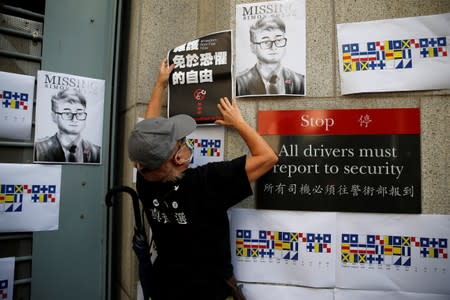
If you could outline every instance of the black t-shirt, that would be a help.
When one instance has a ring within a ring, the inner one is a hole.
[[[181,178],[175,182],[162,183],[146,181],[142,176],[138,175],[137,182],[137,190],[151,228],[158,255],[155,265],[156,284],[161,293],[165,295],[162,299],[175,299],[176,295],[184,295],[184,298],[189,299],[188,294],[199,300],[204,293],[205,299],[224,299],[229,291],[224,280],[232,275],[230,251],[229,225],[226,210],[252,194],[252,190],[245,171],[245,155],[231,161],[210,163],[206,165],[186,170]]]

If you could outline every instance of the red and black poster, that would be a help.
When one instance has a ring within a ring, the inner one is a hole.
[[[175,68],[169,79],[169,89],[168,112],[169,117],[178,114],[187,114],[194,118],[197,123],[212,123],[221,117],[217,107],[220,97],[227,97],[231,100],[232,94],[231,67],[232,54],[231,51],[231,31],[224,31],[211,34],[186,43],[171,50],[168,55],[170,64],[175,63]]]
[[[417,107],[395,109],[308,110],[282,111],[259,111],[258,116],[258,131],[271,145],[278,154],[279,160],[272,170],[258,180],[256,187],[256,200],[258,208],[267,209],[320,211],[395,213],[421,213],[421,195],[420,126],[420,111]]]

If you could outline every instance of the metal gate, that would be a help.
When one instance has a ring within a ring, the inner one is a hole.
[[[0,5],[0,70],[6,72],[30,75],[34,76],[41,66],[42,42],[44,15],[44,1],[36,1],[33,6],[28,9],[6,4]],[[15,299],[30,299],[31,292],[32,248],[33,233],[16,233],[6,234],[0,234],[0,257],[15,257],[15,273],[13,294]],[[32,140],[28,141],[17,141],[0,139],[0,162],[17,163],[28,163],[32,162],[32,155],[33,145]],[[32,136],[34,136],[34,127],[33,125]]]
[[[105,79],[105,99],[102,150],[103,163],[99,165],[62,165],[61,196],[59,226],[57,231],[0,234],[0,257],[15,257],[14,299],[54,300],[59,299],[110,299],[109,288],[110,283],[109,268],[110,262],[109,221],[110,217],[104,204],[103,198],[111,184],[114,171],[110,162],[114,154],[115,141],[113,137],[115,106],[115,74],[117,18],[117,7],[120,0],[41,0],[25,1],[3,0],[0,5],[0,71],[36,76],[39,69],[101,79]],[[32,138],[28,141],[17,141],[0,139],[0,163],[33,163],[34,117]]]

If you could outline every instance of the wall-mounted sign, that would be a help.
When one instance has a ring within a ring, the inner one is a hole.
[[[59,225],[59,214],[61,187],[61,165],[25,164],[6,164],[0,164],[0,232],[13,232],[44,231],[57,230]]]
[[[306,54],[306,35],[305,0],[287,0],[285,1],[276,1],[240,4],[236,6],[236,97],[255,96],[297,96],[305,94]]]
[[[298,210],[329,211],[421,213],[420,150],[420,110],[415,108],[403,109],[365,109],[331,110],[263,111],[258,112],[258,132],[267,139],[279,156],[279,162],[265,175],[257,181],[256,199],[258,208]]]
[[[231,46],[231,31],[224,31],[207,35],[186,43],[171,50],[168,55],[170,64],[175,64],[175,69],[172,73],[169,79],[168,115],[187,114],[194,118],[197,123],[214,123],[215,120],[222,118],[217,108],[220,97],[227,97],[231,99],[232,92],[231,73],[231,63],[232,59]]]
[[[369,92],[402,91],[413,90],[446,89],[450,88],[450,57],[449,53],[450,33],[450,13],[437,15],[424,16],[353,23],[337,24],[337,31],[339,58],[339,68],[342,94]]]
[[[34,94],[35,77],[18,74],[4,72],[0,72],[0,138],[3,138],[19,140],[29,140],[31,136],[32,117]]]
[[[186,138],[192,145],[194,149],[192,158],[190,163],[190,167],[195,167],[206,164],[212,162],[223,161],[224,155],[224,137],[225,129],[223,126],[209,125],[205,125],[203,126],[198,126],[193,133],[189,134]]]
[[[44,71],[38,71],[37,82],[36,125],[34,148],[34,161],[42,163],[100,164],[102,151],[103,119],[105,84],[104,80],[78,76],[74,75]]]
[[[5,300],[13,300],[14,280],[15,257],[6,257],[4,258],[0,258],[0,299]]]
[[[450,216],[445,215],[349,213],[289,211],[233,208],[230,212],[231,222],[231,254],[236,278],[244,282],[261,283],[281,289],[288,287],[313,288],[318,294],[300,290],[285,290],[286,296],[279,299],[330,299],[325,293],[340,293],[336,299],[364,299],[373,292],[377,293],[366,299],[428,299],[439,300],[448,299],[450,294],[450,272],[449,246],[450,232]],[[244,293],[251,299],[273,299],[276,297],[256,296],[255,291],[246,290],[244,285]],[[273,291],[265,290],[269,295]],[[404,293],[411,293],[409,298]]]

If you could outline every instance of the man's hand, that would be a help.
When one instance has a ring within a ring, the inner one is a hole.
[[[237,104],[236,100],[234,98],[231,103],[227,97],[222,97],[224,98],[220,98],[220,102],[217,106],[221,114],[223,115],[224,119],[222,120],[216,120],[215,123],[219,125],[235,127],[236,129],[236,125],[237,125],[241,123],[245,123],[245,121],[242,116]]]
[[[145,118],[157,117],[161,115],[161,109],[163,101],[163,93],[166,88],[168,84],[168,80],[171,73],[175,67],[175,64],[169,65],[167,58],[164,58],[160,65],[159,73],[157,78],[148,103]]]
[[[167,58],[164,58],[161,63],[160,65],[159,74],[157,79],[156,84],[160,84],[163,88],[167,87],[169,77],[171,73],[175,67],[175,64],[169,65],[168,62]]]
[[[252,182],[259,178],[272,168],[277,163],[278,158],[268,143],[244,120],[238,107],[235,99],[233,99],[231,103],[227,97],[222,97],[218,105],[218,108],[224,118],[223,120],[217,120],[215,123],[219,125],[230,126],[234,127],[245,142],[250,151],[250,155],[247,156],[246,161],[245,168],[249,181]]]

